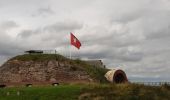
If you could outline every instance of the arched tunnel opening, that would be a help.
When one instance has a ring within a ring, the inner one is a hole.
[[[116,83],[122,83],[126,82],[126,80],[124,76],[122,76],[124,75],[120,73],[116,75],[114,81]]]
[[[124,71],[120,70],[116,70],[113,76],[113,82],[116,83],[124,83],[128,81],[126,75]]]
[[[115,84],[123,83],[127,83],[128,81],[127,77],[124,71],[119,69],[120,70],[116,70],[115,69],[108,71],[105,75],[106,79],[112,83],[117,83]]]

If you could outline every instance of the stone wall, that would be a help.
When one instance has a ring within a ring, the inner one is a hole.
[[[81,67],[74,65],[67,63],[69,62],[62,61],[64,62],[54,60],[46,61],[40,62],[42,61],[37,62],[39,61],[33,62],[35,61],[27,61],[11,60],[13,61],[9,61],[2,66],[1,65],[0,72],[0,84],[14,84],[19,83],[17,84],[40,83],[51,83],[70,82],[68,83],[75,82],[88,82],[92,81],[92,80],[88,74],[89,73],[87,73],[81,69]]]

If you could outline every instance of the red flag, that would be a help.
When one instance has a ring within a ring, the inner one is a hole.
[[[80,49],[81,45],[80,41],[71,33],[70,34],[70,38],[71,42],[70,40],[71,45],[75,46],[76,48]]]

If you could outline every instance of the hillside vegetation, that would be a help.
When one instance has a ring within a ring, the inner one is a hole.
[[[64,61],[68,61],[70,60],[61,55],[57,54],[25,54],[23,55],[19,55],[10,59],[11,60],[16,60],[27,61],[31,61],[29,60],[34,61],[40,61],[53,60]]]
[[[62,85],[55,87],[50,86],[46,87],[36,87],[12,88],[8,88],[0,89],[0,100],[170,100],[170,86],[165,85],[163,86],[158,87],[152,86],[148,86],[132,84],[118,84],[120,85],[112,84],[74,84],[70,85],[68,84],[66,85]]]
[[[119,84],[115,85],[111,84],[113,85],[99,85],[86,88],[82,89],[81,92],[81,96],[80,94],[79,99],[84,100],[170,100],[170,86],[165,85],[163,86],[148,86],[133,84]]]

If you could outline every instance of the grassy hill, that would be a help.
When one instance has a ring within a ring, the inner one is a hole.
[[[103,68],[91,65],[84,61],[78,59],[74,60],[69,59],[61,55],[57,54],[26,54],[22,55],[19,55],[10,59],[0,67],[0,84],[3,83],[13,83],[17,82],[23,84],[22,82],[24,81],[26,85],[28,83],[36,83],[41,84],[43,82],[51,82],[51,80],[57,82],[73,82],[78,81],[91,82],[106,83],[108,82],[104,76],[108,69]],[[42,82],[41,83],[37,83],[40,82]],[[71,81],[74,80],[76,81]]]
[[[21,88],[23,87],[17,88],[8,88],[0,89],[0,100],[170,100],[170,86],[166,86],[166,85],[158,87],[152,86],[148,86],[132,84],[118,84],[120,85],[112,84],[73,84],[71,85],[63,85],[55,87],[50,86],[46,87],[27,87]]]
[[[93,84],[62,84],[56,87],[51,86],[27,87],[0,88],[0,100],[170,100],[170,86],[166,85],[158,87],[154,86],[148,86],[133,84],[109,84],[104,77],[104,74],[109,70],[104,68],[96,67],[92,66],[85,62],[77,59],[78,60],[71,60],[64,57],[60,55],[54,54],[26,54],[24,55],[20,55],[10,59],[8,62],[13,61],[28,61],[43,62],[45,61],[54,60],[62,62],[66,62],[73,66],[70,68],[73,70],[79,70],[87,72],[92,78],[98,81],[97,83]]]
[[[95,80],[101,83],[107,83],[107,81],[104,76],[105,74],[108,70],[108,69],[97,67],[93,67],[95,66],[90,65],[84,61],[78,59],[74,60],[71,60],[61,55],[57,54],[25,54],[23,55],[19,55],[10,59],[9,61],[19,60],[20,61],[29,61],[40,62],[54,60],[62,62],[66,62],[74,66],[71,66],[71,69],[74,70],[81,70],[86,72]]]

